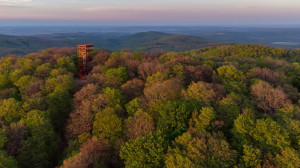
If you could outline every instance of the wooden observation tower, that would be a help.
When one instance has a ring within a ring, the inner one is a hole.
[[[83,45],[79,45],[77,46],[78,60],[79,70],[78,75],[79,79],[83,79],[91,70],[92,67],[91,67],[90,63],[92,59],[92,55],[94,51],[94,46],[90,44],[85,44]]]

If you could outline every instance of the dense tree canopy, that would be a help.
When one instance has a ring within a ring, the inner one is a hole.
[[[77,56],[73,48],[49,49],[21,57],[11,56],[0,58],[0,167],[40,168],[55,167],[71,168],[112,167],[186,168],[203,167],[263,167],[296,168],[300,167],[299,153],[300,147],[300,66],[299,51],[253,45],[233,45],[206,48],[179,53],[165,53],[160,51],[144,52],[133,52],[128,50],[112,53],[105,51],[96,52],[91,63],[93,69],[84,80],[77,79]]]

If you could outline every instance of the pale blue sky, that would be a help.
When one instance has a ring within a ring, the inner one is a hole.
[[[89,24],[108,24],[112,23],[127,24],[178,24],[209,25],[228,24],[243,25],[247,24],[251,25],[258,24],[300,24],[300,0],[145,0],[80,0],[0,0],[0,25],[14,21],[29,21],[38,23],[45,20],[55,24],[70,23],[75,24],[84,21]]]

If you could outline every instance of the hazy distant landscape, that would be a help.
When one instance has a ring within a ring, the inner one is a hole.
[[[115,51],[125,48],[129,48],[135,50],[150,51],[148,50],[159,49],[166,51],[184,51],[211,46],[230,44],[257,44],[290,49],[295,49],[300,48],[300,28],[271,28],[265,27],[261,28],[251,27],[205,27],[197,26],[193,27],[181,26],[174,27],[168,26],[161,26],[111,27],[93,27],[89,26],[83,27],[33,27],[28,26],[24,27],[0,27],[0,55],[13,54],[21,55],[39,51],[39,50],[54,47],[61,47],[65,46],[74,47],[85,42],[94,44],[96,48],[103,48]]]

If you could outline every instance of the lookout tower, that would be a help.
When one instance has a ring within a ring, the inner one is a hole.
[[[90,63],[92,59],[92,55],[94,51],[94,46],[90,44],[85,44],[83,45],[78,45],[77,48],[78,58],[79,70],[78,75],[79,79],[81,79],[85,77],[91,70],[91,66]]]

